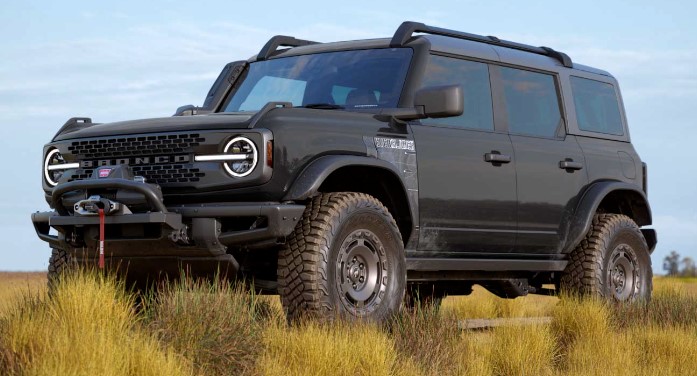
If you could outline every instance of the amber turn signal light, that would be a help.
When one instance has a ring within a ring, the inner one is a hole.
[[[268,167],[272,168],[273,166],[273,141],[269,140],[266,144],[266,162]]]

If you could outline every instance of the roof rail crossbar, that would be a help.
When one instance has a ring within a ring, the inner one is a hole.
[[[297,39],[291,36],[277,35],[269,40],[262,48],[257,56],[257,60],[266,60],[276,51],[278,47],[282,46],[291,47],[296,47],[309,45],[314,44],[318,44],[319,42]]]
[[[429,26],[419,22],[405,21],[399,27],[395,33],[390,43],[390,47],[401,47],[417,32],[435,35],[445,36],[454,38],[474,41],[494,45],[515,49],[551,57],[561,62],[564,67],[572,68],[573,64],[571,58],[564,53],[552,49],[548,47],[537,47],[510,41],[502,40],[493,36],[484,36],[463,32],[437,27]]]

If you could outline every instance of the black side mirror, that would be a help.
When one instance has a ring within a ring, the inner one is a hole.
[[[415,93],[414,106],[418,109],[422,109],[423,113],[425,117],[438,118],[457,116],[461,115],[464,110],[464,102],[463,98],[464,94],[460,85],[448,85],[446,86],[434,86],[421,89]]]
[[[414,107],[410,108],[390,108],[382,109],[375,117],[379,120],[389,122],[393,120],[406,121],[431,117],[432,118],[439,118],[457,116],[461,115],[464,110],[464,94],[460,85],[447,85],[445,86],[439,86],[427,87],[419,90],[415,93],[414,102]]]

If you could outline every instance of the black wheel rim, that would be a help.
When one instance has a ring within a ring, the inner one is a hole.
[[[382,302],[388,278],[388,266],[384,248],[379,238],[372,231],[361,229],[353,232],[347,236],[341,245],[337,260],[337,286],[341,302],[349,312],[357,316],[364,316],[374,311]]]
[[[636,258],[635,253],[629,245],[625,244],[619,244],[613,251],[610,258],[608,273],[608,284],[611,293],[615,300],[620,301],[630,301],[634,299],[639,289],[639,275],[638,262]]]

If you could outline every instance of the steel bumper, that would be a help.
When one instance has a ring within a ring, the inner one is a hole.
[[[265,217],[267,221],[265,227],[252,229],[224,232],[220,232],[216,237],[220,244],[227,245],[234,245],[257,242],[286,236],[290,234],[304,211],[305,207],[300,205],[273,203],[236,203],[222,204],[186,205],[168,208],[166,212],[156,212],[106,216],[105,221],[106,226],[141,225],[151,224],[160,225],[165,230],[178,230],[182,228],[184,221],[191,219],[191,230],[194,240],[201,231],[205,231],[204,226],[213,226],[214,221],[226,218],[243,217]],[[54,211],[32,213],[31,218],[39,238],[57,246],[61,241],[61,237],[49,234],[50,227],[55,228],[64,233],[72,227],[99,226],[99,218],[95,216],[83,216],[61,215]],[[132,239],[134,243],[140,239]]]
[[[166,207],[156,186],[124,179],[100,179],[71,182],[59,185],[52,193],[52,202],[57,211],[33,213],[31,218],[38,237],[47,242],[53,247],[65,249],[77,248],[76,237],[87,248],[94,248],[97,241],[99,218],[93,215],[79,215],[72,213],[62,205],[62,195],[77,191],[93,192],[99,189],[121,189],[140,193],[151,208],[148,212],[109,215],[105,217],[107,257],[207,257],[218,258],[226,254],[227,246],[246,245],[276,240],[290,234],[301,217],[305,207],[301,205],[274,202],[214,203]],[[223,224],[252,219],[253,225],[227,226]],[[57,234],[50,234],[50,228],[57,229]]]

